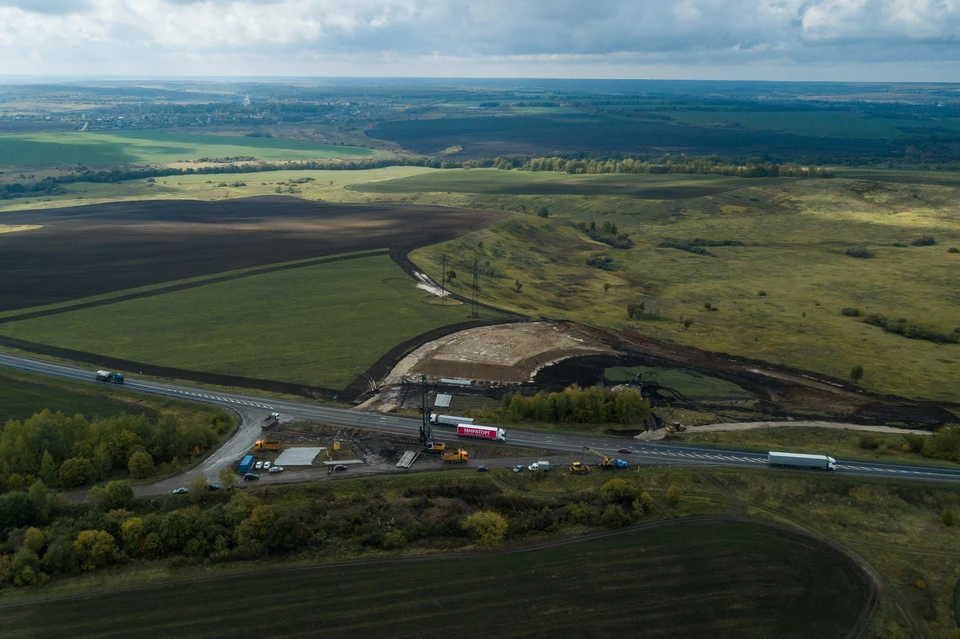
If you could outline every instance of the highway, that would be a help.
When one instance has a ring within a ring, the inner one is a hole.
[[[155,381],[143,381],[128,377],[122,388],[132,391],[222,406],[238,412],[242,422],[236,433],[219,449],[215,451],[196,468],[173,478],[137,488],[137,494],[157,494],[185,484],[201,472],[212,479],[221,468],[233,465],[262,434],[258,423],[270,412],[279,411],[283,417],[321,422],[331,425],[388,432],[416,440],[420,425],[420,419],[316,405],[311,403],[216,391]],[[766,468],[766,453],[659,443],[641,443],[629,438],[562,433],[506,427],[507,441],[511,445],[571,454],[569,458],[580,458],[584,444],[611,456],[624,458],[633,464],[699,465]],[[956,468],[869,462],[837,459],[837,474],[903,479],[943,481],[960,483],[960,466]],[[0,353],[0,367],[94,384],[94,371],[23,357]],[[457,439],[452,430],[442,426],[434,426],[434,437],[439,440],[452,441]],[[632,454],[617,454],[618,447],[628,447]]]

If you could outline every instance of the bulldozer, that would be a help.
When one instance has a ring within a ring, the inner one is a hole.
[[[589,465],[580,461],[574,461],[569,468],[570,472],[575,475],[588,474],[592,471]]]
[[[679,432],[683,432],[687,430],[687,426],[678,421],[674,422],[672,426],[667,426],[666,428],[667,432],[671,434]]]

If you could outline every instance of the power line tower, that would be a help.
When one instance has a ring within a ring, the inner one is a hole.
[[[479,307],[478,266],[478,260],[476,257],[473,267],[473,280],[471,314],[472,318],[477,318],[479,315]]]
[[[426,383],[427,379],[425,375],[420,375],[421,387],[421,396],[422,418],[422,423],[420,429],[420,442],[425,448],[433,444],[432,429],[429,420],[429,412],[427,408],[427,387]]]

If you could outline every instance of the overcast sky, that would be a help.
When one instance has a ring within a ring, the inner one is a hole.
[[[960,81],[960,0],[266,0],[0,0],[0,75],[385,76],[752,79],[787,80]]]

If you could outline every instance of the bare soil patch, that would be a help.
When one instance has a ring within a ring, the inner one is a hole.
[[[287,197],[263,197],[219,202],[183,201],[137,201],[4,214],[4,225],[39,225],[45,227],[28,233],[0,233],[0,297],[4,311],[56,303],[137,287],[257,266],[383,247],[403,254],[416,247],[445,241],[503,217],[503,212],[424,206],[360,204],[330,204]]]

